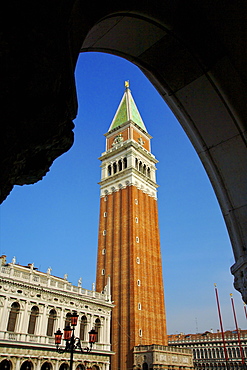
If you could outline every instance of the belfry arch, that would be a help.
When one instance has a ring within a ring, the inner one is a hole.
[[[114,54],[125,58],[138,66],[156,88],[175,115],[190,139],[201,160],[210,179],[220,205],[232,243],[236,264],[231,268],[235,278],[235,288],[242,292],[243,299],[247,301],[247,288],[244,284],[247,266],[246,246],[247,242],[247,201],[246,98],[246,46],[244,42],[247,22],[244,2],[228,3],[222,0],[214,4],[206,0],[199,2],[178,0],[173,2],[163,1],[146,2],[141,1],[98,5],[96,9],[88,3],[66,1],[61,4],[39,4],[34,10],[30,1],[20,8],[17,2],[10,10],[11,17],[18,14],[28,14],[28,21],[23,26],[22,17],[16,16],[17,22],[9,27],[10,37],[7,36],[4,44],[7,52],[5,61],[6,73],[2,84],[5,94],[5,109],[2,113],[3,162],[2,173],[2,200],[7,196],[13,186],[37,182],[45,175],[55,158],[70,148],[73,142],[73,120],[77,113],[77,106],[73,75],[79,53],[89,51],[99,51]],[[18,60],[14,57],[18,51]]]

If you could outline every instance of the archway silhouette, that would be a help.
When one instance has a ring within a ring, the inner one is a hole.
[[[15,184],[22,185],[36,182],[44,176],[55,159],[71,147],[73,140],[73,120],[76,116],[77,108],[73,74],[79,51],[102,51],[122,56],[140,67],[174,112],[193,143],[209,175],[222,209],[232,243],[236,262],[232,269],[235,279],[235,287],[242,292],[243,298],[247,302],[245,285],[247,261],[246,250],[246,130],[246,48],[244,35],[246,31],[242,2],[199,2],[176,0],[178,1],[146,2],[141,1],[98,5],[97,10],[89,4],[77,1],[58,4],[39,4],[35,10],[28,1],[19,8],[18,2],[10,12],[12,18],[15,12],[18,23],[10,24],[5,36],[5,61],[6,77],[2,85],[4,92],[3,131],[4,164],[3,175],[3,200],[7,196]],[[19,11],[37,21],[24,26]],[[53,21],[48,25],[46,21],[48,15]],[[30,38],[30,29],[35,36]],[[18,49],[19,59],[15,58]]]
[[[208,175],[220,205],[232,243],[235,260],[240,261],[232,266],[232,272],[235,276],[235,288],[242,292],[243,300],[247,300],[243,280],[243,271],[245,263],[247,233],[245,225],[246,215],[247,177],[246,172],[246,143],[243,137],[245,129],[243,117],[236,117],[234,113],[234,106],[236,102],[225,81],[225,74],[231,73],[235,80],[235,85],[231,88],[236,89],[243,84],[235,74],[225,57],[217,38],[210,42],[211,35],[207,27],[207,21],[202,17],[198,25],[198,18],[193,15],[183,23],[181,19],[182,7],[177,15],[180,25],[167,13],[165,19],[155,18],[140,10],[136,12],[124,12],[112,13],[102,18],[90,29],[83,42],[81,52],[92,51],[109,53],[123,57],[138,66],[156,88],[173,112],[184,129],[198,154]],[[191,26],[188,21],[198,28],[197,40],[191,40]],[[202,38],[207,45],[207,49],[201,47]]]
[[[10,360],[4,359],[6,360],[2,360],[0,363],[0,370],[12,370],[13,366],[12,368],[12,362]]]
[[[29,361],[28,360],[24,361],[21,365],[20,370],[33,370],[34,367],[32,361]]]

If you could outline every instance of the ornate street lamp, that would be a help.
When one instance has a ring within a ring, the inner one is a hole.
[[[68,325],[64,328],[64,333],[62,333],[60,329],[59,328],[55,334],[55,342],[58,354],[59,353],[70,352],[70,370],[72,370],[73,364],[73,355],[77,348],[80,352],[85,353],[89,353],[92,349],[92,345],[96,342],[97,338],[97,332],[92,328],[90,332],[89,333],[89,341],[90,347],[82,348],[80,339],[74,335],[75,326],[77,325],[78,317],[79,316],[76,311],[73,311],[72,315],[70,316],[71,320],[71,325],[72,326]],[[65,347],[64,349],[60,347],[61,342],[62,338],[62,334],[63,338],[66,342]]]

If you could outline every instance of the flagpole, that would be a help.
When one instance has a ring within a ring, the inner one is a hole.
[[[246,320],[247,318],[247,313],[246,308],[246,304],[244,302],[244,309]]]
[[[222,339],[223,343],[224,354],[225,356],[226,366],[228,369],[228,357],[226,345],[224,334],[223,325],[221,314],[220,305],[219,301],[218,292],[216,284],[214,284],[215,288],[216,299],[218,311],[219,319],[221,330]]]
[[[233,314],[236,328],[238,339],[238,340],[240,351],[242,362],[243,366],[245,364],[244,357],[243,349],[241,343],[240,334],[238,326],[236,314],[235,309],[233,297],[233,296],[232,292],[230,295],[231,299]]]

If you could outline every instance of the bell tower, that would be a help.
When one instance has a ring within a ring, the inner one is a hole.
[[[100,206],[96,290],[101,292],[107,284],[107,277],[111,276],[112,288],[111,294],[115,305],[112,314],[112,325],[111,342],[115,355],[112,356],[111,365],[112,370],[126,370],[133,369],[133,347],[139,345],[167,345],[166,320],[165,312],[158,218],[157,197],[156,168],[157,160],[151,152],[150,136],[146,128],[132,96],[128,82],[125,82],[125,89],[124,94],[106,136],[106,149],[99,159],[101,159]]]

